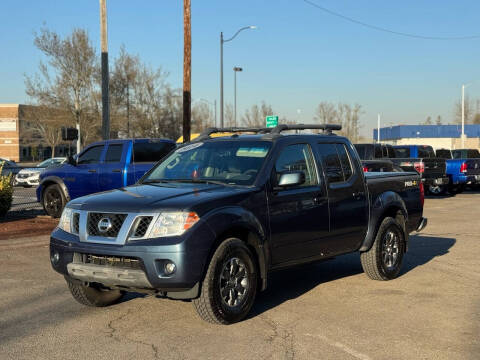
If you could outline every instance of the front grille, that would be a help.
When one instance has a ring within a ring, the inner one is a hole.
[[[87,230],[88,234],[92,236],[113,237],[117,237],[121,227],[127,215],[125,214],[99,213],[89,213],[87,221]],[[111,225],[110,229],[106,231],[100,231],[99,226],[99,222],[103,219],[108,219]]]
[[[73,233],[75,234],[79,234],[79,224],[80,214],[78,213],[74,213],[73,216],[72,223]]]
[[[29,174],[18,174],[18,177],[21,178],[27,178],[31,175]]]
[[[149,226],[153,218],[153,216],[143,216],[137,220],[134,232],[132,237],[135,238],[141,238],[145,236]]]
[[[88,254],[76,253],[74,255],[74,262],[76,263],[91,264],[98,265],[115,267],[120,268],[131,269],[144,270],[142,261],[136,258],[128,257],[112,256]]]

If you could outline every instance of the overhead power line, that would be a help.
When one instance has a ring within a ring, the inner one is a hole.
[[[479,39],[480,35],[456,36],[447,37],[435,36],[428,36],[401,32],[392,30],[375,25],[366,23],[352,18],[341,14],[326,8],[312,1],[308,0],[301,0],[307,4],[333,16],[343,19],[352,23],[366,27],[374,30],[388,33],[400,36],[412,38],[431,40],[464,40]]]

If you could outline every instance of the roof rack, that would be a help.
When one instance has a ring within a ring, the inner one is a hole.
[[[224,132],[227,133],[250,132],[257,133],[275,135],[279,135],[282,131],[295,130],[317,129],[322,130],[327,134],[332,134],[332,131],[341,130],[342,126],[338,124],[298,124],[292,125],[280,124],[273,128],[258,128],[238,127],[234,127],[218,128],[214,127],[205,129],[194,141],[198,141],[203,140],[210,137],[211,134]]]

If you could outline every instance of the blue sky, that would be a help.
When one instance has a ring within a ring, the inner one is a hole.
[[[225,70],[225,102],[233,102],[233,65],[245,68],[238,76],[238,102],[239,114],[252,104],[264,100],[272,105],[278,114],[303,122],[310,122],[319,101],[358,103],[364,108],[362,133],[370,135],[376,123],[376,114],[381,113],[384,124],[415,124],[430,116],[441,115],[445,122],[453,119],[453,104],[459,99],[461,83],[473,83],[466,91],[472,98],[480,98],[480,40],[441,41],[407,38],[368,29],[327,14],[299,0],[192,0],[192,98],[219,99],[219,34],[222,30],[227,37],[244,25],[257,25],[259,29],[242,32],[233,42],[225,44],[224,58]],[[33,45],[33,33],[45,23],[47,27],[62,34],[67,34],[75,27],[87,28],[99,52],[99,0],[64,1],[44,0],[3,0],[0,15],[0,39],[3,51],[0,57],[0,103],[22,103],[27,100],[24,91],[24,74],[35,74],[41,55]],[[175,87],[181,87],[183,60],[183,0],[107,0],[110,57],[114,57],[123,43],[129,52],[138,53],[144,61],[154,66],[161,66],[170,73],[168,80]],[[358,20],[397,31],[432,36],[480,35],[478,24],[480,2],[471,0],[445,1],[412,1],[310,0],[327,8]]]

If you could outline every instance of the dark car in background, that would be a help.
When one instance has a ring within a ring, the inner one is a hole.
[[[354,146],[357,151],[362,162],[364,172],[382,172],[403,171],[400,167],[396,166],[389,158],[394,158],[395,156],[394,150],[392,146],[384,144],[372,143],[363,143],[361,144],[354,144]]]
[[[396,157],[391,159],[393,163],[399,166],[406,171],[416,171],[420,174],[425,186],[425,190],[432,194],[437,195],[443,194],[447,191],[450,180],[446,172],[446,160],[442,158],[437,157],[432,147],[428,145],[398,145],[393,147]]]
[[[1,170],[0,175],[5,176],[11,176],[11,180],[12,186],[15,182],[15,178],[16,174],[18,174],[22,168],[19,166],[13,161],[1,158],[0,159],[0,168]]]

